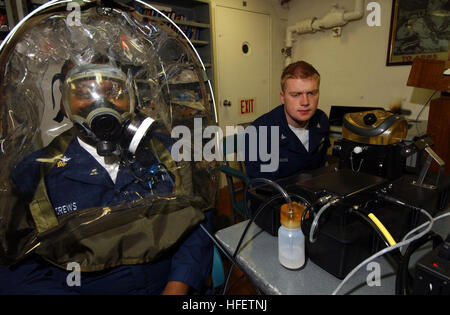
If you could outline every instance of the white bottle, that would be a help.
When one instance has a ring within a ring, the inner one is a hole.
[[[297,269],[302,267],[305,263],[305,239],[300,226],[301,218],[304,208],[304,206],[294,202],[292,204],[292,209],[287,203],[281,207],[280,219],[281,225],[278,231],[278,238],[279,260],[283,266],[289,269]]]

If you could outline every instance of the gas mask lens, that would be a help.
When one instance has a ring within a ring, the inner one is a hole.
[[[126,84],[126,82],[120,81],[114,78],[102,77],[100,76],[90,81],[90,78],[75,80],[68,82],[68,98],[71,113],[80,117],[87,118],[90,113],[100,108],[109,108],[115,110],[121,114],[130,112],[130,98]]]
[[[106,112],[115,113],[118,117],[123,116],[134,111],[134,97],[126,76],[121,70],[109,65],[103,65],[89,64],[91,65],[80,66],[73,69],[67,75],[63,89],[63,100],[65,109],[71,119],[75,121],[91,123],[93,118],[105,108]]]

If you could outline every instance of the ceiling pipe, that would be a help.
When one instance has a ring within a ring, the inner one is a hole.
[[[334,29],[339,28],[345,25],[350,21],[361,19],[364,14],[364,10],[363,6],[364,0],[355,0],[354,9],[353,11],[346,11],[335,5],[326,15],[319,19],[316,17],[311,18],[300,21],[289,27],[287,29],[285,42],[286,46],[284,51],[286,56],[285,64],[287,65],[291,63],[291,52],[294,40],[293,37],[294,33],[301,34],[312,33],[327,29]],[[340,29],[336,33],[338,37],[340,34]]]

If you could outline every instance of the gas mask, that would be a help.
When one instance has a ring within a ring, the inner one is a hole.
[[[150,127],[156,122],[151,118],[135,112],[135,98],[133,84],[119,68],[106,64],[89,64],[76,67],[69,71],[63,83],[62,95],[64,108],[68,117],[75,125],[82,134],[96,144],[97,153],[102,156],[119,155],[124,148],[134,155],[140,143],[149,133]]]

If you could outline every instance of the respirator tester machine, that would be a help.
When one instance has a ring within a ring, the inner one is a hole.
[[[382,110],[373,110],[344,114],[342,127],[342,138],[334,142],[333,154],[339,162],[320,169],[309,171],[276,181],[289,195],[292,200],[304,205],[301,228],[305,237],[306,255],[312,262],[339,279],[345,278],[353,268],[375,253],[410,237],[409,232],[440,214],[447,207],[450,177],[443,172],[446,163],[432,150],[432,141],[426,136],[416,137],[411,141],[405,141],[408,130],[408,122],[401,116]],[[449,240],[430,232],[410,243],[406,254],[394,249],[389,254],[397,264],[397,294],[441,294],[450,291],[448,283],[449,271]],[[286,202],[270,185],[260,185],[249,190],[250,216],[259,227],[276,237],[280,225],[280,206]],[[410,275],[406,276],[410,256],[414,250],[429,241],[433,241],[434,250],[426,257],[416,264],[416,278],[412,283]],[[413,169],[406,167],[406,161],[412,154],[426,159]],[[440,260],[441,268],[438,272],[433,270],[430,261]],[[429,172],[430,165],[435,162],[438,166],[438,172]],[[439,291],[431,292],[429,283],[434,282]]]

